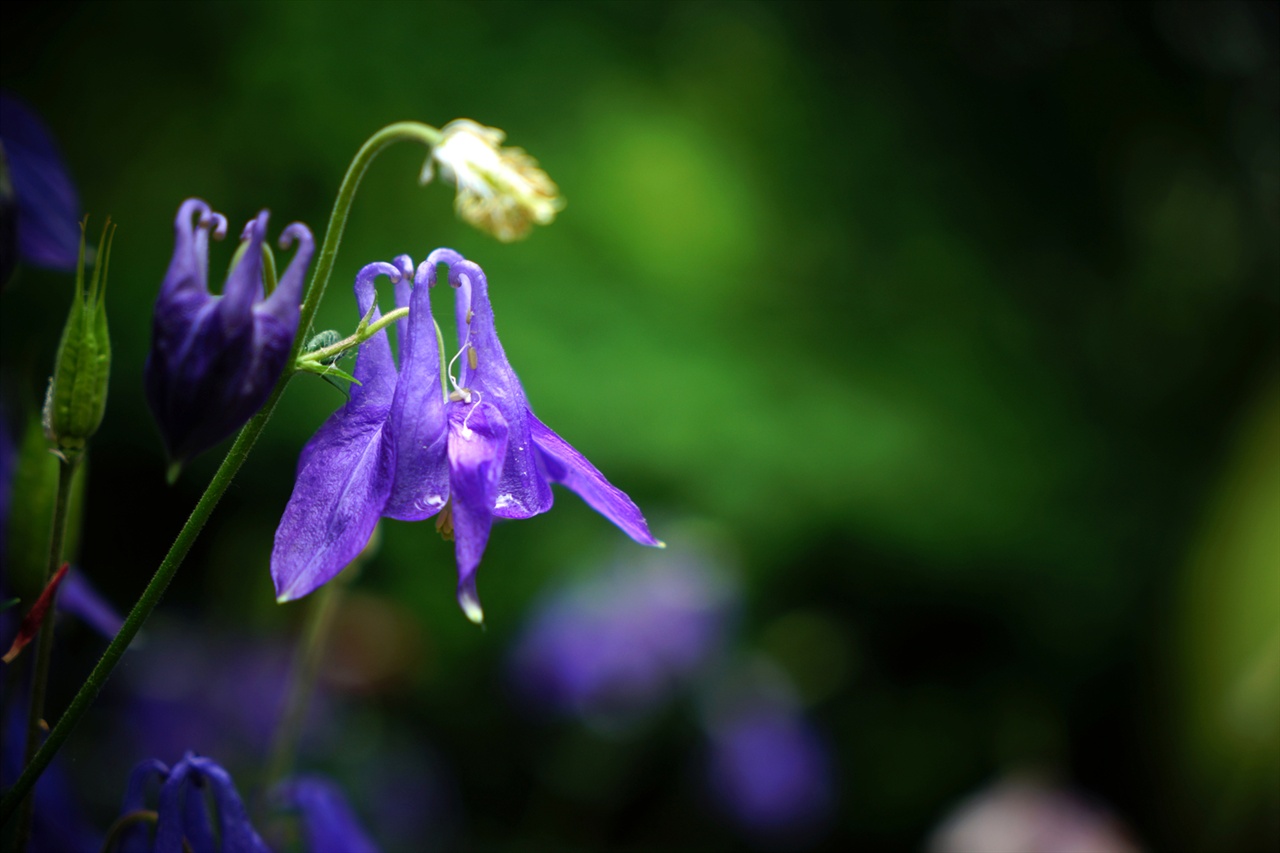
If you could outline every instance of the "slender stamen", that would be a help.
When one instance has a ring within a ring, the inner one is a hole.
[[[469,433],[468,421],[471,416],[478,407],[482,401],[482,393],[478,390],[473,391],[477,398],[476,402],[467,413],[463,420],[462,429],[465,434]]]
[[[460,387],[459,383],[453,374],[453,364],[462,356],[463,352],[468,352],[468,363],[471,369],[475,370],[475,352],[474,348],[470,346],[470,330],[468,329],[467,336],[458,352],[449,361],[446,369],[449,382],[452,386],[454,390],[454,394],[461,394],[467,390]],[[465,398],[469,403],[469,394]]]

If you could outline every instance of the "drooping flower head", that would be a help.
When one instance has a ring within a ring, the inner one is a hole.
[[[299,247],[273,292],[266,294],[263,248],[267,231],[268,212],[264,210],[243,228],[241,249],[220,295],[211,295],[207,281],[209,237],[223,238],[227,225],[225,217],[212,211],[204,201],[192,198],[182,204],[175,222],[176,248],[155,305],[152,345],[146,368],[146,394],[172,463],[179,464],[218,443],[239,428],[263,405],[284,368],[298,325],[303,281],[315,246],[310,230],[300,222],[289,225],[281,236],[280,247],[288,249],[296,239]]]
[[[505,242],[520,239],[527,235],[534,224],[548,225],[564,205],[556,186],[533,158],[521,149],[501,146],[505,138],[503,131],[466,119],[456,119],[442,129],[443,138],[433,149],[423,181],[431,180],[430,166],[433,161],[439,164],[444,177],[457,184],[456,211],[464,220]]]
[[[77,223],[81,219],[80,199],[53,136],[43,122],[28,106],[8,92],[0,92],[0,243],[0,287],[7,281],[17,259],[45,268],[68,271],[76,268],[80,233]]]
[[[136,767],[130,776],[123,805],[124,819],[141,817],[146,811],[147,785],[157,778],[162,781],[155,809],[155,832],[152,840],[148,825],[140,820],[123,823],[121,835],[117,839],[121,850],[161,853],[180,853],[184,850],[219,851],[223,853],[271,853],[250,822],[247,810],[229,774],[213,760],[188,752],[182,761],[170,768],[155,759],[144,761]],[[205,787],[211,792],[215,808],[212,818],[204,792]]]
[[[272,853],[249,820],[247,809],[228,771],[211,759],[188,751],[182,761],[170,768],[153,758],[136,765],[129,779],[121,817],[106,848],[131,853],[182,853],[186,851],[206,851],[210,853]],[[306,853],[376,853],[377,849],[355,816],[338,786],[320,777],[301,777],[283,781],[273,793],[273,804],[299,815],[306,840]],[[148,788],[157,780],[161,783],[154,810],[147,809]],[[213,796],[211,804],[205,790]]]
[[[474,577],[495,518],[527,518],[551,509],[553,482],[568,486],[640,544],[658,546],[637,506],[574,449],[534,416],[498,339],[485,276],[481,268],[450,249],[440,249],[415,270],[411,294],[405,274],[411,267],[405,255],[394,264],[370,264],[356,278],[357,301],[363,317],[373,305],[373,278],[384,273],[397,282],[397,304],[410,306],[409,318],[402,322],[401,364],[397,371],[384,330],[361,345],[351,399],[323,425],[301,454],[296,485],[277,533],[271,564],[279,599],[284,602],[307,594],[336,575],[360,551],[380,516],[415,522],[438,515],[437,529],[454,539],[459,576],[458,599],[469,619],[482,620]],[[444,385],[429,292],[439,263],[449,264],[449,282],[455,289],[459,348],[449,367],[460,362],[460,377]]]

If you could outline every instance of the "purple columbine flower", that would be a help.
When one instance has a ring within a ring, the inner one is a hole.
[[[332,578],[360,552],[381,516],[414,522],[438,515],[437,529],[454,539],[459,576],[458,600],[470,620],[482,621],[474,577],[495,518],[527,518],[551,509],[551,482],[568,486],[640,544],[658,546],[637,506],[571,446],[535,417],[497,338],[484,271],[452,250],[440,248],[417,268],[411,293],[406,279],[412,262],[404,255],[394,264],[370,264],[357,275],[355,290],[362,317],[374,308],[374,278],[385,274],[397,283],[397,304],[410,306],[409,318],[401,323],[401,364],[398,372],[384,331],[361,345],[354,374],[361,384],[353,386],[350,401],[323,425],[302,452],[295,487],[277,532],[271,570],[280,602],[300,598]],[[429,300],[439,263],[449,264],[449,281],[455,290],[461,380],[451,380],[453,391],[440,387],[440,357]]]
[[[141,762],[131,773],[124,801],[119,835],[112,839],[121,853],[271,853],[269,848],[252,825],[245,806],[228,772],[212,760],[189,752],[172,770],[154,758]],[[307,841],[306,853],[377,853],[377,848],[359,823],[337,785],[318,777],[302,777],[284,782],[275,790],[277,803],[299,814]],[[146,814],[147,789],[154,779],[162,781],[157,800],[154,835],[141,817]],[[212,796],[212,810],[204,791],[207,787]]]
[[[182,203],[175,222],[175,251],[155,305],[152,346],[146,365],[146,393],[171,462],[177,466],[232,434],[262,407],[284,368],[298,326],[303,280],[314,250],[313,235],[303,223],[293,223],[284,230],[279,246],[287,250],[296,239],[300,246],[272,294],[265,294],[263,250],[269,213],[264,210],[243,229],[241,251],[220,296],[210,295],[207,280],[209,232],[218,240],[225,235],[227,222],[202,200],[192,198]]]
[[[0,284],[7,280],[17,259],[46,268],[68,271],[76,269],[80,239],[79,221],[81,216],[79,197],[53,136],[40,118],[24,103],[9,93],[0,91],[0,171],[7,172],[9,187],[0,186]]]
[[[130,775],[122,810],[124,816],[136,815],[146,809],[146,791],[152,779],[162,780],[155,811],[157,816],[153,839],[146,824],[135,823],[127,827],[118,839],[120,851],[153,851],[157,853],[181,853],[185,850],[231,853],[271,853],[250,822],[246,808],[229,774],[213,760],[189,753],[171,769],[154,758],[140,763]],[[212,795],[217,826],[216,836],[204,790],[207,785]]]

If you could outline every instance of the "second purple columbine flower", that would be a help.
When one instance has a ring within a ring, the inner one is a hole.
[[[470,620],[482,621],[474,577],[495,518],[523,519],[547,511],[552,506],[551,482],[568,486],[640,544],[658,546],[637,506],[577,451],[534,416],[498,339],[484,271],[452,250],[439,249],[418,267],[409,288],[410,259],[401,255],[396,264],[374,263],[361,270],[354,285],[361,315],[378,319],[373,281],[382,274],[396,282],[397,304],[410,307],[409,319],[401,321],[401,361],[398,372],[384,330],[360,346],[350,400],[323,425],[301,453],[295,487],[279,527],[272,556],[272,572],[280,602],[300,598],[331,579],[361,551],[381,516],[412,522],[437,516],[437,529],[455,541],[459,602]],[[449,283],[456,289],[457,353],[443,371],[429,294],[439,263],[449,264]],[[450,391],[441,380],[455,362],[461,364],[458,378],[449,377]]]
[[[301,223],[290,224],[281,235],[281,248],[288,248],[296,239],[299,248],[273,291],[267,292],[275,271],[263,261],[268,217],[265,209],[244,227],[241,246],[220,296],[210,294],[207,278],[209,236],[221,239],[226,233],[227,220],[198,198],[182,203],[175,222],[175,251],[155,305],[152,344],[146,367],[146,394],[172,464],[179,465],[231,435],[262,407],[284,368],[298,327],[303,280],[315,248],[311,231]]]

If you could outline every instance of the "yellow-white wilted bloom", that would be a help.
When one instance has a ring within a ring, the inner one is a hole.
[[[423,175],[424,184],[432,179],[432,163],[439,163],[443,176],[457,184],[456,210],[463,219],[503,241],[512,241],[526,236],[534,224],[549,224],[564,205],[556,186],[532,157],[519,148],[500,147],[506,135],[499,129],[484,126],[467,119],[456,119],[442,128],[442,139],[434,148]]]

